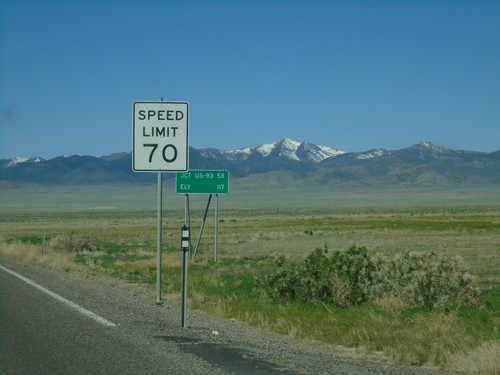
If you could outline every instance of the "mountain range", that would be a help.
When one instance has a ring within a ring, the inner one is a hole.
[[[500,150],[495,152],[478,152],[451,149],[431,142],[424,141],[405,149],[391,150],[381,148],[369,150],[365,152],[348,152],[329,147],[284,138],[274,143],[234,150],[227,150],[212,148],[198,149],[190,148],[190,169],[228,170],[232,179],[238,179],[241,184],[250,188],[257,186],[264,188],[268,185],[279,186],[302,186],[310,184],[353,186],[430,186],[439,187],[472,184],[500,184]],[[62,156],[47,160],[37,157],[4,159],[0,160],[0,186],[41,185],[59,185],[129,183],[152,183],[156,181],[156,173],[136,173],[132,171],[132,153],[122,152],[100,157],[86,156]],[[173,178],[174,173],[165,173],[166,178]]]

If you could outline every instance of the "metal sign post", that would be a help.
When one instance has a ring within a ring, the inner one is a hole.
[[[188,262],[190,243],[190,229],[185,223],[182,228],[181,237],[181,248],[183,253],[182,270],[182,289],[181,293],[182,297],[182,304],[181,308],[182,312],[181,321],[181,326],[186,329],[187,325],[187,286]]]
[[[195,248],[194,252],[192,256],[195,257],[198,249],[203,232],[210,205],[212,194],[210,194],[208,200],[207,204],[203,218],[201,227],[197,242]]]
[[[215,219],[214,227],[215,225],[214,232],[214,259],[216,263],[217,261],[217,256],[218,236],[218,194],[216,194],[215,197],[216,198],[215,203],[215,214],[214,221]]]
[[[142,101],[133,102],[133,138],[132,169],[136,172],[158,172],[157,201],[157,276],[156,305],[163,305],[161,293],[162,239],[162,172],[176,172],[188,170],[189,158],[189,151],[188,132],[189,128],[188,117],[188,102],[165,102],[161,98],[158,102]]]
[[[157,183],[157,274],[156,297],[156,304],[161,305],[163,304],[161,292],[161,284],[162,276],[161,278],[162,252],[162,190],[162,172],[158,172]]]

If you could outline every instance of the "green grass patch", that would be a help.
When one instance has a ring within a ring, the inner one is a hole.
[[[9,245],[10,244],[18,242],[25,244],[39,245],[41,246],[43,242],[43,236],[41,235],[20,235],[22,236],[18,236],[10,238],[6,241]],[[50,237],[46,237],[44,242],[48,242],[51,238]]]

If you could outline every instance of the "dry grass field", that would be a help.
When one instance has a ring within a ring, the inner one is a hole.
[[[299,338],[310,339],[372,351],[382,351],[396,362],[438,365],[456,372],[500,374],[500,368],[494,359],[499,355],[500,225],[500,189],[493,187],[434,191],[430,190],[353,190],[303,189],[246,191],[240,187],[234,194],[219,197],[219,222],[218,265],[213,261],[214,243],[214,207],[211,207],[197,258],[191,261],[190,284],[190,305],[221,316],[236,318]],[[86,272],[94,278],[102,274],[142,285],[148,293],[154,293],[156,233],[155,187],[95,187],[85,188],[26,188],[2,190],[0,249],[2,254],[26,261],[77,272]],[[273,260],[281,256],[298,261],[305,258],[316,248],[328,248],[330,252],[347,250],[353,244],[366,247],[369,252],[391,256],[402,252],[443,254],[459,261],[463,268],[473,275],[479,288],[488,295],[488,308],[439,312],[408,311],[395,300],[380,301],[376,304],[341,309],[330,306],[272,306],[241,300],[246,288],[254,288],[247,277],[257,277],[268,270]],[[180,229],[184,219],[184,197],[172,194],[167,188],[164,210],[164,265],[167,299],[176,304],[179,300],[180,268]],[[197,239],[207,196],[193,196],[190,200],[193,242]],[[45,236],[44,257],[41,256],[43,232]],[[323,322],[321,331],[316,328],[318,318]],[[385,335],[389,326],[393,336]]]

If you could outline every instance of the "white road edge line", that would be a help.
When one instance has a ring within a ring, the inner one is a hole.
[[[82,314],[88,317],[105,326],[112,327],[116,326],[116,324],[82,307],[77,304],[62,297],[45,288],[31,280],[16,272],[6,268],[1,265],[0,264],[0,268],[23,281],[65,304],[81,313]]]

